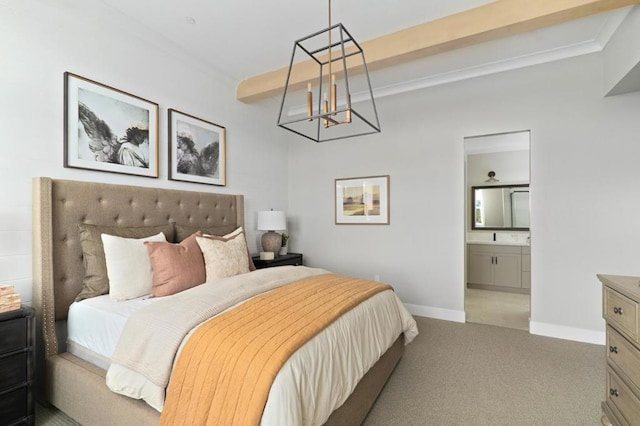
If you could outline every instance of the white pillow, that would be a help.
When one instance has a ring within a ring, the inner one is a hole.
[[[159,234],[149,237],[139,239],[119,237],[101,233],[101,238],[103,242],[109,287],[109,295],[111,300],[118,301],[127,300],[150,294],[152,290],[152,283],[153,273],[147,249],[143,242],[147,241],[166,242],[165,234],[161,232]]]

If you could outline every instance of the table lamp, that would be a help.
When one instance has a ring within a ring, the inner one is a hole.
[[[257,229],[263,231],[268,231],[263,234],[261,238],[262,250],[265,252],[273,252],[276,257],[281,247],[281,235],[275,232],[277,230],[286,230],[286,219],[283,211],[272,211],[258,211],[258,218]]]

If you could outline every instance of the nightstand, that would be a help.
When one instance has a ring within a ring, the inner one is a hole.
[[[0,313],[0,425],[33,425],[35,421],[35,414],[33,398],[33,391],[34,369],[33,360],[35,327],[34,312],[32,308],[23,305],[22,308],[15,311]]]
[[[291,265],[298,266],[303,264],[303,255],[299,253],[289,253],[285,255],[281,255],[277,257],[272,260],[261,260],[259,256],[253,256],[252,259],[256,268],[259,269],[273,267],[278,266]]]

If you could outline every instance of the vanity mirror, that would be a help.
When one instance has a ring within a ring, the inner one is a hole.
[[[529,231],[529,184],[522,184],[520,185],[508,185],[476,186],[472,187],[472,210],[471,218],[472,230],[510,230]]]

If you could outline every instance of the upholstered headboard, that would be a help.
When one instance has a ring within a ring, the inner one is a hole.
[[[188,227],[217,228],[228,233],[244,223],[243,195],[221,194],[85,182],[36,177],[33,182],[33,303],[36,313],[40,337],[44,338],[46,357],[58,353],[55,326],[55,322],[66,319],[68,308],[81,289],[84,272],[80,242],[78,224],[83,223],[108,226],[134,227],[160,225],[171,223]]]

